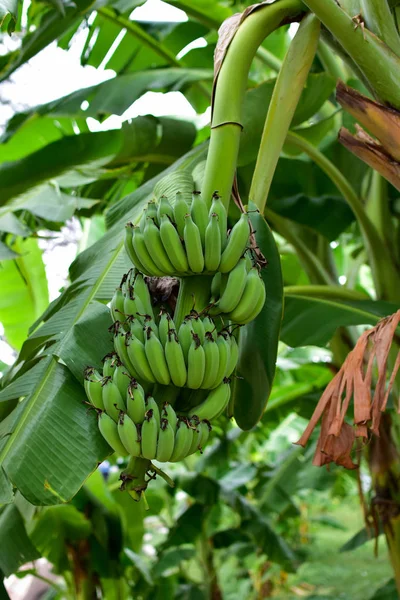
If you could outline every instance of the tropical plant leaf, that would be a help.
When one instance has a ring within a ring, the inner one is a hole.
[[[262,416],[270,394],[274,377],[279,336],[282,318],[283,304],[283,283],[279,255],[274,238],[264,218],[256,210],[254,205],[250,202],[249,207],[251,223],[256,234],[256,241],[261,251],[268,261],[267,267],[260,272],[265,284],[267,292],[266,302],[262,311],[255,320],[241,328],[239,336],[239,359],[232,391],[234,407],[234,416],[239,426],[245,430],[251,429],[259,420]]]
[[[47,280],[41,252],[36,239],[30,238],[24,240],[17,238],[12,247],[17,256],[13,261],[4,262],[0,268],[0,287],[2,291],[0,298],[0,320],[4,327],[6,339],[10,345],[19,350],[27,336],[29,327],[38,317],[48,305],[48,291]]]
[[[354,325],[375,325],[383,317],[393,313],[398,309],[397,305],[386,302],[365,300],[340,302],[336,300],[332,300],[290,295],[285,295],[285,308],[281,334],[282,341],[293,347],[310,345],[325,346],[328,342],[337,328],[341,326]]]
[[[7,577],[19,569],[19,567],[33,560],[40,558],[40,554],[34,546],[28,536],[25,527],[23,519],[16,505],[12,504],[4,508],[0,514],[0,531],[2,542],[0,549],[0,568]]]

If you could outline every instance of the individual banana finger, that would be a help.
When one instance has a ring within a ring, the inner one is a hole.
[[[145,401],[146,403],[146,412],[151,409],[153,412],[153,416],[156,420],[158,424],[159,427],[161,419],[160,414],[160,410],[157,403],[154,398],[153,396],[148,396]]]
[[[198,227],[194,222],[190,214],[186,214],[185,219],[184,238],[187,258],[190,268],[193,273],[201,273],[204,268],[204,257],[200,232]]]
[[[199,423],[198,427],[201,433],[201,440],[199,448],[199,449],[202,454],[203,449],[205,446],[209,438],[210,433],[212,429],[210,422],[206,420],[203,420]]]
[[[184,273],[189,270],[189,266],[185,250],[182,244],[181,239],[177,230],[166,215],[164,215],[161,220],[160,229],[160,234],[163,246],[174,268],[177,273]]]
[[[142,313],[151,316],[154,320],[154,315],[150,293],[149,289],[143,276],[141,273],[136,273],[134,280],[133,287],[134,294],[137,299],[138,304],[140,302],[143,308]]]
[[[228,315],[230,320],[240,324],[244,324],[254,319],[259,313],[264,305],[266,296],[266,292],[264,283],[259,274],[257,268],[252,268],[247,275],[246,284],[241,300],[232,312]]]
[[[242,255],[243,255],[249,241],[250,231],[248,215],[244,212],[232,229],[226,246],[222,254],[219,269],[222,273],[226,273],[232,271]]]
[[[239,356],[239,350],[238,345],[236,339],[234,335],[230,335],[229,342],[230,340],[230,355],[226,375],[225,375],[228,379],[236,368],[238,362]]]
[[[218,371],[215,382],[214,387],[215,387],[221,383],[225,376],[227,376],[227,372],[230,359],[230,343],[228,334],[226,332],[222,332],[218,334],[216,342],[218,348],[219,354],[219,362]]]
[[[194,332],[199,338],[201,344],[203,344],[205,340],[205,329],[203,321],[196,311],[192,310],[191,313],[192,327]]]
[[[146,271],[152,275],[152,276],[161,277],[166,274],[158,268],[149,253],[145,243],[144,235],[138,227],[133,230],[133,247],[141,263],[144,267]]]
[[[174,212],[174,218],[179,236],[182,238],[184,237],[185,215],[190,212],[190,207],[184,199],[182,194],[179,191],[176,195],[175,203],[173,208]]]
[[[140,261],[134,249],[133,244],[133,231],[135,227],[132,223],[127,223],[125,230],[125,249],[131,261],[136,267],[139,271],[147,275],[150,275]]]
[[[204,350],[200,342],[200,340],[197,334],[193,334],[193,340],[189,349],[188,356],[187,383],[186,381],[187,388],[198,389],[201,385],[204,378],[205,368],[205,357]]]
[[[188,425],[192,428],[193,432],[193,437],[190,449],[189,448],[188,456],[194,453],[200,448],[202,435],[202,431],[199,426],[200,423],[199,423],[198,419],[191,419]]]
[[[165,356],[172,382],[176,387],[182,387],[185,385],[187,377],[187,372],[183,350],[179,342],[175,329],[170,329],[168,333],[168,338],[165,345]]]
[[[218,223],[218,215],[215,213],[211,213],[210,220],[205,232],[205,250],[204,254],[205,264],[205,269],[210,272],[217,271],[221,258],[221,240],[220,231]]]
[[[191,212],[191,216],[194,222],[197,226],[200,234],[201,243],[203,248],[205,247],[205,237],[207,225],[209,220],[208,215],[208,211],[207,206],[202,197],[200,192],[194,192],[192,196]]]
[[[89,367],[85,370],[84,377],[84,388],[87,396],[92,405],[96,408],[100,410],[104,410],[104,405],[102,395],[102,381],[103,379],[99,372],[93,367]]]
[[[162,308],[160,314],[160,318],[158,326],[158,336],[164,348],[166,344],[168,337],[168,332],[170,329],[174,329],[174,325],[171,317],[166,310]]]
[[[204,377],[200,388],[206,389],[210,389],[215,386],[219,368],[219,350],[217,345],[211,333],[207,332],[205,335],[205,341],[203,346],[204,350],[205,360],[205,368]]]
[[[242,257],[238,262],[234,268],[229,274],[227,285],[217,305],[218,310],[222,313],[229,313],[236,308],[240,301],[245,289],[247,277],[246,260]]]
[[[114,347],[121,361],[127,368],[131,376],[136,379],[140,378],[130,359],[128,354],[127,341],[127,335],[120,326],[116,331],[114,337]]]
[[[169,385],[171,380],[170,374],[165,356],[164,349],[160,341],[153,331],[151,327],[146,327],[145,336],[145,353],[155,380],[163,385]]]
[[[174,448],[172,454],[170,458],[170,462],[177,462],[181,460],[187,456],[190,449],[193,437],[193,430],[189,426],[189,422],[185,419],[180,419],[177,424],[177,429],[175,435],[175,441]]]
[[[119,438],[127,452],[132,456],[136,457],[140,456],[141,451],[141,447],[140,434],[136,425],[130,418],[128,415],[121,411],[117,425]]]
[[[156,459],[161,462],[168,462],[171,458],[174,449],[175,441],[175,432],[168,420],[168,419],[162,417],[161,421],[157,444]]]
[[[148,361],[145,350],[145,345],[136,338],[132,337],[127,337],[127,350],[129,358],[134,367],[135,371],[139,374],[137,378],[142,379],[147,382],[155,383],[156,381],[151,368]]]
[[[112,377],[113,381],[116,385],[120,393],[122,398],[126,398],[127,391],[130,384],[131,378],[129,374],[122,363],[118,361],[113,373]]]
[[[156,419],[153,415],[153,411],[151,409],[146,412],[144,421],[142,425],[141,432],[141,455],[145,458],[151,460],[156,457],[158,436],[159,430],[159,426]]]
[[[141,424],[144,420],[146,410],[145,397],[145,393],[143,387],[134,379],[132,379],[127,391],[126,399],[127,411],[128,415],[135,424]]]
[[[124,317],[124,296],[121,288],[117,288],[115,291],[110,304],[110,310],[112,318],[114,322],[121,321]]]
[[[200,404],[192,408],[189,412],[189,417],[191,418],[195,416],[200,420],[206,419],[210,421],[221,413],[225,409],[228,404],[230,396],[230,384],[227,379],[221,385],[210,391],[206,399]]]
[[[172,275],[175,271],[175,270],[169,259],[161,239],[160,231],[152,219],[148,218],[143,234],[146,247],[152,259],[159,270],[165,274]]]
[[[158,206],[157,211],[158,223],[161,224],[162,218],[166,214],[170,220],[173,221],[174,219],[174,213],[173,209],[166,196],[161,196]]]
[[[186,366],[188,363],[188,357],[189,349],[191,345],[192,341],[192,335],[194,332],[192,324],[192,320],[189,318],[185,318],[180,327],[178,332],[178,336],[179,342],[181,346],[185,360]]]
[[[167,419],[171,426],[173,430],[174,431],[175,431],[178,418],[174,409],[170,403],[166,402],[163,404],[162,413],[162,418],[163,418]]]
[[[99,414],[98,422],[98,426],[101,434],[106,441],[116,453],[122,456],[126,456],[128,453],[125,448],[120,439],[118,432],[118,428],[116,422],[111,418],[104,412]]]
[[[209,212],[209,216],[211,219],[212,214],[216,214],[218,217],[218,224],[220,233],[221,247],[221,252],[225,249],[227,241],[227,212],[223,203],[220,196],[214,192],[211,207]]]

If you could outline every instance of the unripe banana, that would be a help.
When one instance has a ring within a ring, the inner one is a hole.
[[[225,376],[227,376],[227,372],[230,359],[230,343],[227,333],[219,333],[217,337],[216,343],[218,348],[219,354],[219,363],[218,374],[217,372],[215,387],[221,383]]]
[[[203,380],[200,388],[209,389],[213,388],[216,384],[219,366],[219,350],[217,345],[211,333],[207,332],[205,337],[205,341],[203,346],[204,350],[205,358],[205,371]]]
[[[201,433],[200,452],[202,453],[203,449],[205,446],[209,438],[210,433],[212,429],[211,425],[208,420],[204,420],[200,422],[198,427]]]
[[[126,397],[127,411],[128,415],[134,423],[141,424],[144,420],[145,414],[146,412],[145,395],[143,388],[134,378],[129,385]]]
[[[112,318],[114,322],[119,321],[124,318],[124,296],[121,288],[117,288],[112,298],[110,305],[110,310]]]
[[[205,339],[205,328],[202,320],[196,311],[191,311],[192,326],[193,328],[194,333],[198,335],[201,344],[203,344]]]
[[[134,316],[136,319],[138,314],[142,314],[144,312],[144,308],[142,303],[139,298],[134,295],[134,290],[133,286],[128,286],[127,293],[124,298],[124,314],[129,316],[130,315]]]
[[[159,202],[157,211],[158,223],[161,224],[162,218],[165,214],[169,217],[171,221],[174,221],[174,213],[173,209],[166,196],[161,196]]]
[[[182,238],[184,237],[185,215],[190,212],[189,206],[184,199],[182,194],[179,191],[176,196],[174,207],[174,220],[180,237]]]
[[[138,338],[143,344],[145,340],[143,323],[138,319],[140,318],[130,318],[129,320],[130,332],[132,336]]]
[[[119,418],[117,426],[120,440],[128,453],[132,456],[136,457],[140,456],[141,452],[141,448],[140,435],[136,425],[130,418],[127,414],[121,412]]]
[[[138,380],[139,376],[131,361],[129,357],[128,351],[126,343],[127,339],[126,336],[129,335],[124,332],[122,328],[118,328],[114,336],[114,347],[119,357],[122,362],[127,368],[131,376],[137,378]]]
[[[157,338],[159,337],[159,333],[158,328],[153,317],[149,315],[143,315],[144,319],[143,320],[143,327],[145,334],[145,340],[146,338],[146,331],[148,328],[152,328],[151,329]]]
[[[158,208],[156,203],[154,200],[150,200],[147,205],[147,211],[145,217],[144,215],[145,225],[146,227],[146,222],[148,218],[153,219],[154,219],[157,224],[157,208]]]
[[[246,265],[246,261],[243,257],[229,274],[228,281],[225,290],[222,295],[216,306],[221,313],[229,313],[234,310],[239,303],[243,294],[246,284],[247,274]]]
[[[175,270],[168,257],[163,245],[158,227],[157,227],[152,219],[147,218],[147,222],[143,234],[146,247],[157,268],[162,272],[171,276],[175,271]]]
[[[134,294],[137,299],[138,304],[140,302],[143,308],[143,313],[149,315],[154,319],[154,315],[153,310],[151,298],[150,294],[149,289],[144,279],[143,275],[136,273],[134,281]]]
[[[144,232],[144,228],[146,224],[147,214],[147,205],[143,210],[140,220],[139,225],[140,230],[142,233]]]
[[[133,233],[133,247],[141,263],[144,267],[147,272],[154,276],[159,277],[164,276],[164,272],[159,269],[154,262],[149,253],[146,246],[144,238],[144,234],[138,228],[134,228]]]
[[[200,233],[199,229],[192,219],[191,214],[186,214],[185,219],[184,238],[188,263],[190,268],[193,273],[201,273],[204,268],[204,258]]]
[[[240,324],[244,324],[255,318],[261,310],[265,302],[266,294],[264,283],[259,274],[258,269],[253,267],[247,275],[245,288],[240,301],[233,311],[228,314],[230,320]]]
[[[182,323],[180,327],[178,332],[178,336],[179,342],[181,346],[185,360],[186,366],[188,363],[188,355],[189,351],[192,341],[192,335],[194,332],[192,324],[192,319],[186,318]]]
[[[191,446],[193,437],[193,432],[188,423],[187,419],[180,419],[177,424],[177,429],[175,435],[175,441],[174,448],[172,454],[170,458],[170,462],[177,462],[181,460],[187,456]]]
[[[172,455],[174,449],[175,441],[175,432],[168,420],[168,419],[162,417],[161,421],[158,439],[156,456],[156,460],[163,462],[168,462]]]
[[[170,403],[166,402],[163,404],[162,413],[162,418],[163,418],[167,419],[171,426],[174,432],[175,432],[176,427],[178,418],[174,409]]]
[[[127,337],[128,344],[127,349],[129,358],[133,365],[135,370],[138,374],[140,379],[152,383],[156,381],[151,368],[148,361],[145,350],[145,345],[136,338],[132,337]]]
[[[194,192],[192,196],[191,212],[191,216],[194,222],[197,226],[199,230],[201,241],[203,248],[205,247],[205,237],[207,225],[209,220],[208,215],[208,211],[207,206],[202,197],[200,192]]]
[[[174,329],[174,324],[170,315],[163,309],[161,309],[159,325],[158,326],[158,336],[164,348],[166,344],[168,337],[168,332],[170,329]]]
[[[232,270],[244,253],[249,241],[250,231],[248,215],[244,212],[232,229],[225,249],[222,254],[219,269],[222,273],[226,273]]]
[[[217,193],[214,193],[209,215],[210,219],[213,213],[218,215],[218,224],[220,233],[221,245],[221,252],[225,249],[227,242],[227,212],[223,203],[220,197]]]
[[[187,373],[184,355],[182,348],[179,342],[175,329],[170,329],[168,333],[168,338],[165,347],[165,356],[171,378],[174,385],[178,387],[182,387],[185,385],[187,377]]]
[[[156,381],[164,385],[169,385],[171,380],[170,374],[165,356],[164,349],[160,341],[153,331],[151,327],[146,327],[145,342],[145,353],[152,372]]]
[[[253,267],[253,263],[251,253],[249,250],[245,252],[244,257],[246,260],[246,267],[248,274],[250,271]]]
[[[113,381],[116,385],[123,399],[126,398],[127,391],[130,384],[131,378],[125,367],[120,363],[115,367],[114,372],[112,377]]]
[[[118,357],[116,353],[113,352],[108,354],[103,358],[103,377],[112,377],[118,361]]]
[[[217,335],[216,326],[214,322],[210,317],[206,316],[203,320],[203,325],[205,333],[206,336],[207,332],[212,334],[213,339],[216,341],[217,339]]]
[[[85,371],[84,376],[84,388],[87,396],[92,405],[97,409],[104,410],[104,405],[102,395],[102,381],[103,379],[98,371],[92,367],[88,367]]]
[[[205,233],[205,269],[212,272],[217,271],[221,258],[221,240],[220,231],[218,223],[218,215],[215,213],[211,213],[210,220]]]
[[[104,412],[99,414],[98,423],[99,430],[103,437],[115,452],[122,456],[126,456],[128,454],[119,437],[117,424]]]
[[[160,234],[163,245],[168,257],[177,273],[184,273],[189,270],[189,266],[186,254],[177,230],[165,214],[162,218],[160,226]]]
[[[132,263],[144,274],[149,275],[145,268],[140,261],[133,247],[133,233],[134,225],[131,223],[127,223],[125,231],[125,249]]]
[[[214,276],[211,283],[211,292],[210,290],[211,297],[210,299],[212,303],[214,303],[220,298],[221,292],[221,282],[222,274],[218,271]]]
[[[205,368],[205,357],[204,350],[200,342],[200,340],[197,334],[193,334],[193,340],[189,349],[188,356],[187,382],[186,383],[187,387],[194,389],[199,389],[204,378]]]
[[[193,432],[193,437],[191,446],[188,453],[188,456],[194,453],[200,448],[202,435],[202,431],[199,426],[200,424],[198,420],[199,419],[191,419],[188,425],[192,428]]]
[[[110,377],[104,379],[102,391],[102,395],[104,407],[107,414],[116,422],[118,421],[120,411],[126,411],[124,400],[117,386]]]
[[[153,412],[153,416],[156,420],[159,427],[161,418],[160,415],[160,410],[153,396],[148,396],[145,401],[146,403],[146,412],[151,409]]]
[[[230,377],[230,376],[236,368],[239,356],[239,350],[238,345],[236,339],[234,335],[230,335],[230,356],[228,364],[227,372],[226,373],[226,377]]]
[[[141,455],[145,458],[151,460],[155,458],[156,456],[159,427],[156,419],[153,415],[153,411],[151,409],[146,412],[144,421],[142,425],[141,432]]]
[[[201,420],[205,419],[207,420],[211,420],[223,412],[228,404],[230,396],[230,383],[225,379],[224,382],[210,392],[205,401],[189,410],[189,417],[197,416]]]

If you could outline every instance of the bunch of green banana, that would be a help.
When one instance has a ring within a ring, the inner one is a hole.
[[[135,317],[140,323],[144,323],[146,317],[151,317],[154,321],[154,317],[150,293],[145,281],[143,275],[134,269],[131,269],[128,273],[123,276],[120,286],[116,290],[110,304],[110,311],[114,322],[120,322],[125,324],[126,319],[129,315]]]
[[[157,203],[151,200],[144,211],[139,225],[127,224],[126,228],[125,247],[129,257],[138,270],[146,275],[160,277],[168,275],[181,277],[202,273],[208,274],[218,271],[226,274],[233,269],[248,246],[250,232],[248,216],[244,213],[227,236],[227,212],[218,194],[214,194],[210,210],[199,192],[194,192],[190,206],[178,192],[173,207],[165,196]]]
[[[213,279],[211,289],[212,297],[209,312],[213,316],[221,314],[231,321],[242,325],[254,320],[261,311],[264,305],[266,297],[266,292],[264,283],[259,273],[258,268],[252,266],[248,256],[244,256],[228,274],[216,273]]]

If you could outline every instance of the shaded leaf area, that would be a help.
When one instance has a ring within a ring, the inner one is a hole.
[[[16,505],[12,504],[3,508],[0,514],[0,529],[2,536],[2,542],[0,550],[0,568],[7,577],[19,569],[19,567],[28,562],[40,558],[40,554],[32,542],[29,538],[25,528],[24,521]]]
[[[362,325],[375,324],[383,317],[397,310],[397,305],[382,301],[363,300],[357,301],[337,301],[290,295],[285,295],[285,307],[281,333],[281,340],[293,347],[311,345],[322,346],[326,345],[338,327],[350,325]]]
[[[358,532],[350,539],[340,548],[340,552],[348,552],[353,550],[366,543],[372,539],[384,533],[381,523],[377,532],[374,529],[368,530],[365,527]]]
[[[41,252],[35,239],[31,238],[24,240],[17,238],[9,250],[18,258],[2,263],[0,270],[0,286],[1,290],[0,301],[0,320],[4,328],[6,340],[14,348],[19,350],[27,336],[29,327],[42,313],[48,305],[48,291],[46,275]]]
[[[265,220],[255,209],[254,205],[250,202],[249,206],[251,223],[255,232],[257,244],[268,262],[266,268],[261,270],[261,275],[268,291],[265,304],[261,312],[255,320],[241,328],[239,335],[239,359],[236,371],[236,378],[233,384],[233,414],[239,426],[245,430],[251,429],[262,416],[270,394],[274,377],[277,352],[283,307],[283,285],[279,254],[272,234]],[[244,404],[241,399],[248,398],[248,403]]]
[[[192,123],[161,117],[145,116],[126,122],[121,130],[113,130],[105,132],[85,133],[74,136],[67,136],[55,141],[25,157],[13,162],[0,164],[0,184],[3,190],[2,199],[3,204],[8,200],[45,181],[64,175],[64,185],[69,183],[65,178],[65,174],[72,170],[77,171],[90,166],[97,170],[94,177],[89,175],[89,180],[98,178],[100,167],[108,165],[112,168],[129,163],[147,162],[169,165],[190,148],[195,138],[195,127]],[[35,194],[33,200],[21,198],[14,204],[14,210],[29,207],[32,203],[35,207]],[[49,194],[49,188],[38,192],[37,205],[46,204],[42,194]],[[79,201],[75,197],[70,203]],[[58,215],[52,218],[57,221]]]

